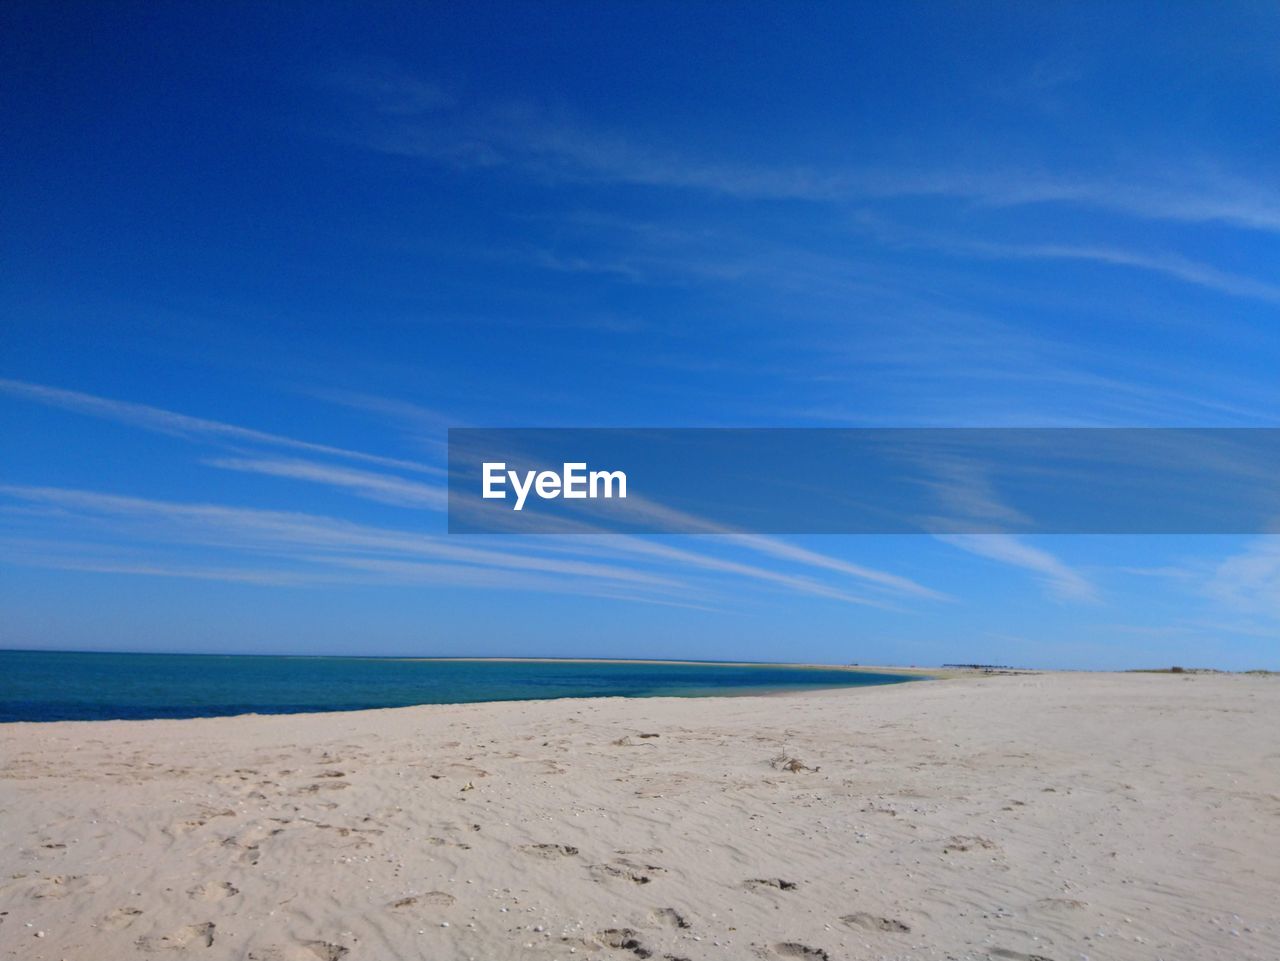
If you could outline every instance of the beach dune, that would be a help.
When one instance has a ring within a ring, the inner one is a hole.
[[[922,683],[769,697],[581,700],[433,706],[347,713],[164,721],[2,725],[0,955],[23,959],[251,959],[257,961],[428,959],[767,959],[989,959],[1037,961],[1276,961],[1280,951],[1280,679],[1251,676],[1048,673],[1004,676],[967,675]]]

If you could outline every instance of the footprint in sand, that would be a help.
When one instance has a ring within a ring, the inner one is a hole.
[[[52,875],[34,880],[28,896],[34,899],[59,899],[86,889],[98,886],[105,879],[100,876],[74,876]]]
[[[653,952],[645,947],[639,940],[636,932],[629,928],[611,928],[599,932],[597,936],[603,944],[611,948],[630,951],[640,958],[650,958]]]
[[[349,953],[351,949],[339,944],[316,940],[302,942],[302,946],[310,950],[313,955],[321,961],[339,961]]]
[[[410,895],[392,902],[389,906],[394,909],[403,909],[419,905],[445,907],[453,905],[457,899],[453,895],[442,891],[432,891],[417,895]]]
[[[252,866],[257,864],[261,856],[260,848],[257,843],[243,843],[233,838],[226,838],[220,843],[223,848],[238,849],[237,859],[242,863]]]
[[[264,842],[286,831],[284,826],[271,826],[261,823],[248,826],[238,834],[225,837],[220,843],[223,848],[240,848],[238,857],[241,862],[251,865],[256,865],[261,857],[260,845]],[[288,820],[270,819],[277,824],[290,824]]]
[[[856,912],[841,917],[842,921],[849,925],[872,931],[900,933],[909,933],[910,927],[901,921],[876,915],[866,912]]]
[[[193,817],[173,823],[168,830],[174,834],[184,834],[202,828],[210,821],[217,818],[232,817],[238,816],[236,811],[229,809],[209,810],[203,811]]]
[[[354,834],[364,834],[376,836],[380,836],[384,833],[384,829],[376,827],[355,827],[316,822],[312,822],[315,829],[331,831],[342,837],[348,837]]]
[[[783,942],[774,945],[775,952],[782,957],[804,959],[808,961],[830,961],[830,957],[827,951],[796,942]]]
[[[521,848],[524,852],[539,857],[550,859],[573,856],[579,854],[579,849],[573,845],[549,843],[525,844]]]
[[[633,735],[625,735],[610,742],[613,746],[626,747],[655,747],[655,745],[648,743],[639,743],[633,739]],[[634,737],[643,739],[659,737],[655,734],[639,734]]]
[[[986,838],[978,836],[952,836],[943,847],[944,854],[977,850],[993,850],[997,848],[996,843]]]
[[[590,870],[598,876],[623,879],[638,884],[649,884],[652,880],[651,873],[665,873],[665,869],[658,866],[637,864],[626,859],[618,859],[611,863],[606,863],[591,865]]]
[[[529,759],[525,760],[521,760],[517,763],[535,774],[556,775],[566,773],[566,769],[550,759]]]
[[[686,918],[673,908],[668,907],[653,910],[650,917],[657,923],[662,923],[678,929],[687,929],[691,927],[690,923]]]
[[[239,893],[238,889],[228,882],[210,882],[189,889],[188,894],[191,899],[204,902],[216,902],[224,900]]]
[[[798,883],[778,878],[753,878],[745,881],[744,885],[750,889],[773,888],[784,891],[793,890],[798,887]]]
[[[216,925],[212,921],[184,926],[169,934],[161,937],[145,937],[137,939],[136,944],[139,949],[150,952],[168,950],[186,950],[192,948],[209,947],[213,945]]]
[[[330,780],[318,781],[304,786],[293,792],[293,794],[313,794],[322,791],[328,791],[341,790],[350,787],[349,782],[331,779]]]
[[[132,907],[120,907],[107,914],[103,920],[102,925],[106,930],[120,930],[129,926],[143,913],[140,908]]]
[[[445,775],[450,777],[459,778],[476,779],[489,777],[489,772],[474,765],[455,762],[446,765],[444,769]]]
[[[426,838],[426,843],[435,846],[451,846],[466,850],[470,850],[470,845],[463,842],[457,842],[436,836]]]
[[[808,765],[799,758],[784,754],[773,757],[769,761],[769,765],[775,770],[791,773],[817,773],[821,768]]]

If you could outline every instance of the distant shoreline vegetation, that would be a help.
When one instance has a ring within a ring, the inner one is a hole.
[[[1172,666],[1165,668],[1138,668],[1130,669],[1126,673],[1182,674],[1239,674],[1261,676],[1278,676],[1280,672],[1259,668],[1240,671],[1229,671],[1213,668],[1193,668],[1178,666]]]

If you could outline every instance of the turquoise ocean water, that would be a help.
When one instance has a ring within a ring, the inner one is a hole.
[[[905,675],[768,665],[735,665],[704,663],[414,660],[385,658],[244,656],[0,651],[0,721],[180,718],[258,713],[320,712],[430,704],[577,697],[713,696],[896,683],[914,679]]]

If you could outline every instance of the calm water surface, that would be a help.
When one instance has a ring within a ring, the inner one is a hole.
[[[685,663],[443,661],[382,658],[124,654],[0,651],[0,721],[180,718],[258,713],[322,712],[429,704],[578,697],[710,696],[897,683],[915,679],[904,675],[760,665]]]

